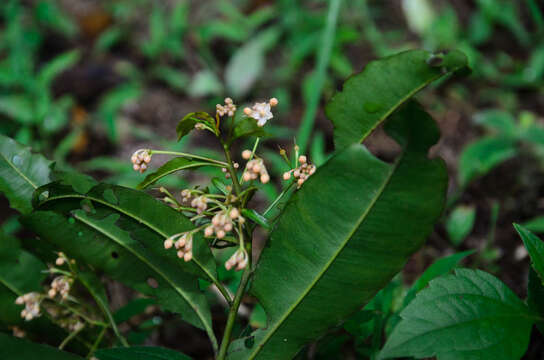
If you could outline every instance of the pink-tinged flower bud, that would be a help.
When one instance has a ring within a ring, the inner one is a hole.
[[[225,235],[225,231],[221,230],[218,230],[216,234],[217,238],[221,239],[225,237],[226,233]]]
[[[232,208],[230,212],[229,213],[230,218],[232,219],[236,219],[239,215],[240,214],[238,209],[236,208]]]
[[[228,223],[224,225],[224,229],[226,232],[230,232],[231,231],[233,227],[232,223]]]
[[[183,257],[185,262],[189,262],[192,258],[192,252],[189,252],[185,253],[184,257]]]
[[[301,164],[305,164],[307,161],[307,157],[303,155],[300,155],[298,159],[298,160]]]
[[[283,179],[285,180],[289,180],[291,177],[291,173],[289,172],[285,172],[283,175]]]
[[[55,297],[56,293],[56,290],[54,289],[50,289],[48,292],[48,296],[51,298]]]
[[[255,173],[259,173],[262,169],[262,166],[260,164],[256,163],[257,164],[254,164],[252,169]]]
[[[225,262],[225,266],[226,270],[231,270],[231,269],[233,266],[234,265],[232,261],[231,260],[230,258],[229,260]]]
[[[246,172],[243,175],[243,180],[246,181],[246,182],[251,180],[252,179],[252,175],[250,173]]]
[[[180,251],[177,251],[177,254],[178,258],[183,258],[184,256],[184,252],[182,250],[178,250]]]
[[[270,178],[268,174],[263,174],[262,176],[261,174],[260,181],[264,184],[265,184],[269,182]]]
[[[186,241],[185,238],[181,237],[183,238],[181,238],[175,242],[175,245],[176,249],[179,249],[185,246]]]
[[[252,113],[252,109],[248,107],[246,107],[245,109],[244,107],[244,111],[243,109],[245,115],[250,116]]]
[[[138,164],[134,164],[133,166],[133,170],[138,171],[140,170],[140,166]]]
[[[144,163],[143,162],[140,166],[140,171],[142,171],[142,172],[146,170],[147,169],[147,165]]]
[[[145,155],[144,160],[142,160],[146,163],[150,163],[151,161],[151,156],[149,155]]]
[[[164,247],[165,249],[169,249],[172,248],[173,244],[173,243],[172,239],[166,239],[164,242]]]
[[[15,304],[20,305],[24,304],[24,300],[23,296],[20,296],[16,298],[15,303]]]
[[[237,169],[239,168],[239,163],[235,162],[234,161],[233,166],[236,170]]]
[[[299,179],[297,182],[298,186],[301,186],[304,182],[304,180],[303,179]]]
[[[138,159],[138,160],[143,161],[145,157],[144,152],[141,152],[137,155]]]
[[[211,237],[213,234],[213,227],[211,226],[209,226],[205,228],[204,235],[207,237]]]
[[[238,221],[240,224],[244,224],[245,222],[245,217],[244,219],[241,215],[238,220]]]
[[[242,152],[242,158],[246,160],[250,159],[252,152],[252,151],[247,149]]]
[[[222,170],[221,171],[224,173],[228,172],[226,171],[228,170],[224,167],[220,169]]]
[[[270,106],[274,107],[274,106],[278,105],[279,102],[277,98],[271,98],[269,101]]]
[[[56,265],[58,266],[62,266],[65,262],[64,258],[60,257],[58,257],[55,262]]]

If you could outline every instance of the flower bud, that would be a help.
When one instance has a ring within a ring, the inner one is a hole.
[[[271,98],[269,101],[270,106],[274,107],[274,106],[278,105],[278,101],[279,102],[277,98]]]
[[[285,172],[283,175],[283,179],[285,180],[289,180],[291,177],[291,173],[289,172]]]
[[[165,249],[169,249],[172,248],[173,244],[173,243],[172,239],[166,239],[164,242],[164,247]]]
[[[252,152],[252,151],[247,149],[242,152],[242,158],[246,160],[250,159]]]

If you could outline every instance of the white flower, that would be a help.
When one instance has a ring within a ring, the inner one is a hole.
[[[256,120],[257,120],[257,125],[261,127],[265,125],[267,121],[274,117],[271,111],[271,107],[270,103],[257,103],[251,108],[245,108],[244,113],[248,116]]]

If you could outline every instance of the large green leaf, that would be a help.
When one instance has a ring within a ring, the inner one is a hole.
[[[38,358],[41,360],[83,360],[83,358],[74,354],[62,351],[52,347],[31,342],[27,340],[17,338],[4,334],[0,333],[0,359],[11,360],[11,359],[26,360],[34,360]]]
[[[97,359],[102,360],[189,360],[192,358],[173,350],[157,347],[135,346],[136,347],[103,349],[97,351],[95,355]]]
[[[429,52],[421,50],[414,50],[404,52],[369,63],[362,72],[348,79],[343,86],[343,90],[335,95],[326,106],[327,117],[334,123],[334,140],[337,149],[342,149],[352,144],[361,142],[383,121],[416,93],[430,83],[446,75],[459,70],[467,66],[467,59],[463,54],[455,50],[444,55],[434,55]]]
[[[145,294],[156,297],[166,309],[180,313],[189,322],[204,329],[213,337],[210,314],[204,297],[198,288],[197,275],[217,283],[214,259],[209,248],[203,238],[197,237],[194,241],[194,261],[187,263],[177,258],[174,251],[166,251],[163,247],[163,242],[166,237],[192,229],[193,225],[183,215],[142,192],[118,186],[100,184],[85,192],[75,191],[71,186],[53,183],[38,189],[35,195],[35,205],[38,210],[56,210],[54,211],[36,211],[24,219],[24,223],[45,239],[55,244],[70,256],[81,259],[106,273],[113,278],[135,288]]]
[[[31,201],[33,192],[40,186],[50,182],[50,167],[52,163],[40,155],[32,154],[29,148],[23,146],[11,139],[0,134],[0,193],[4,193],[10,202],[11,207],[23,213],[29,213],[32,209]]]
[[[540,333],[544,335],[544,315],[544,285],[541,279],[534,269],[530,268],[529,271],[529,276],[527,290],[527,303],[529,307],[534,313],[539,315],[540,317],[535,324]]]
[[[269,321],[267,327],[252,334],[249,339],[243,339],[232,344],[230,350],[230,359],[290,359],[307,343],[317,338],[368,302],[403,266],[409,256],[421,246],[442,211],[447,183],[446,169],[441,159],[431,160],[427,158],[427,149],[438,140],[439,133],[434,121],[415,104],[411,104],[391,120],[386,130],[404,147],[404,153],[392,164],[384,163],[373,156],[361,144],[355,144],[336,155],[318,170],[291,199],[284,211],[263,252],[255,273],[252,290],[266,311]]]
[[[530,256],[533,268],[540,277],[543,282],[544,280],[544,242],[538,237],[523,227],[517,224],[513,224],[515,228],[522,240]]]
[[[532,325],[535,319],[527,307],[510,289],[494,276],[478,270],[458,269],[454,275],[447,275],[430,282],[430,286],[418,294],[416,298],[401,314],[402,320],[392,333],[381,353],[381,359],[401,357],[430,358],[435,356],[440,360],[470,360],[475,359],[488,360],[519,360],[527,348]]]
[[[182,170],[196,168],[203,166],[209,165],[210,163],[203,161],[193,160],[180,157],[172,159],[163,165],[156,171],[146,176],[146,178],[136,187],[139,189],[143,189],[153,184],[162,178],[166,176]]]

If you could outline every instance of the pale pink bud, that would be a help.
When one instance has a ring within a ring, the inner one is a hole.
[[[178,258],[183,258],[184,256],[184,252],[181,250],[180,249],[177,253]]]
[[[274,107],[275,106],[277,105],[279,101],[278,100],[277,98],[271,98],[269,101],[270,106]]]
[[[245,115],[250,116],[252,113],[252,109],[248,107],[246,107],[245,109],[244,107],[244,111],[243,109]]]
[[[204,233],[206,237],[209,237],[213,235],[213,228],[212,226],[208,226],[207,228],[206,226]]]
[[[291,177],[291,173],[289,172],[285,172],[283,175],[283,179],[285,180],[289,180]]]
[[[64,258],[60,257],[56,259],[55,264],[58,266],[62,266],[65,262]]]
[[[192,252],[187,252],[183,257],[185,262],[189,262],[192,258]]]
[[[169,249],[172,248],[173,244],[173,243],[172,239],[166,239],[164,242],[164,247],[165,249]]]
[[[221,239],[225,237],[226,233],[225,235],[225,231],[221,230],[218,230],[216,234],[217,238]]]
[[[239,215],[239,210],[237,208],[233,208],[229,213],[229,215],[231,219],[236,219]]]
[[[301,164],[305,164],[307,161],[307,160],[306,156],[302,155],[300,155],[298,160]]]
[[[243,175],[243,180],[246,181],[246,182],[251,180],[252,176],[250,173],[246,172]]]
[[[264,184],[265,184],[269,182],[270,178],[268,174],[263,174],[262,176],[261,174],[260,181]]]
[[[224,230],[227,232],[231,231],[233,227],[232,223],[228,223],[224,225]]]
[[[252,151],[247,149],[242,152],[242,158],[246,160],[250,159],[252,152]]]

